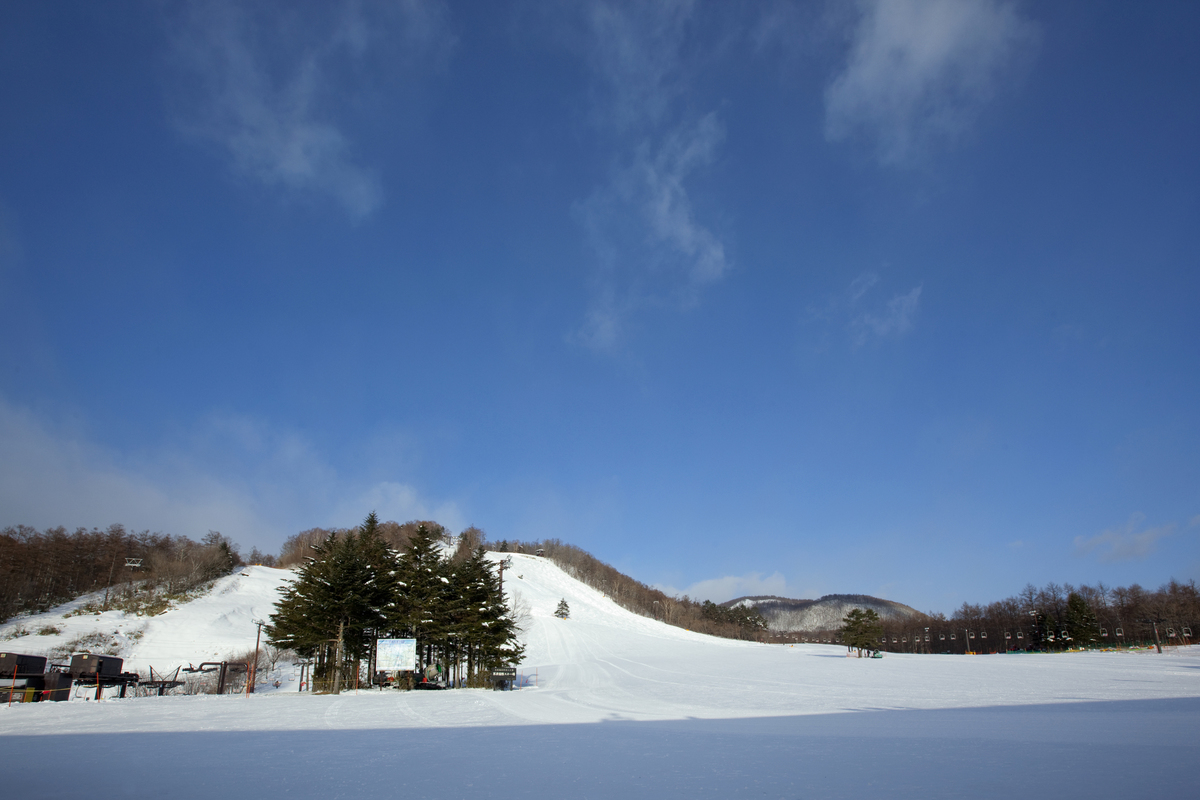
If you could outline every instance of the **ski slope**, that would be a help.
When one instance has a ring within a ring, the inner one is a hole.
[[[154,617],[137,616],[114,610],[97,613],[76,613],[87,603],[99,604],[104,592],[86,595],[51,611],[9,621],[0,628],[0,638],[21,627],[30,632],[0,645],[15,652],[54,657],[58,651],[83,637],[86,643],[68,649],[75,652],[105,652],[125,658],[124,669],[148,676],[150,666],[159,674],[206,661],[229,659],[253,651],[257,629],[255,620],[267,620],[280,596],[279,591],[292,577],[294,572],[251,565],[216,581],[210,590],[199,597]],[[48,627],[58,629],[60,633],[38,636],[37,631]]]
[[[504,590],[529,608],[523,636],[528,648],[520,670],[538,685],[516,691],[362,692],[323,697],[284,691],[237,697],[191,696],[40,704],[0,708],[0,744],[7,754],[0,773],[14,794],[60,798],[102,786],[106,796],[205,797],[252,788],[297,797],[815,797],[883,797],[1142,796],[1150,779],[1157,791],[1190,793],[1200,750],[1200,652],[1193,648],[1154,652],[971,656],[889,655],[881,660],[847,658],[840,646],[780,646],[722,640],[682,630],[630,613],[544,559],[512,553]],[[223,579],[205,596],[151,620],[85,616],[61,620],[66,625],[134,626],[143,633],[128,644],[128,663],[161,669],[253,648],[254,619],[264,619],[290,572],[254,567]],[[53,771],[43,768],[44,753],[71,753]],[[564,598],[572,611],[567,621],[552,616]]]

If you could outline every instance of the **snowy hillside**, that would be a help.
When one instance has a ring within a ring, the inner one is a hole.
[[[792,599],[773,596],[763,596],[739,598],[722,605],[741,605],[747,607],[757,607],[768,623],[768,629],[784,632],[809,632],[834,630],[840,628],[847,613],[855,608],[875,610],[883,620],[899,620],[917,616],[919,612],[907,605],[865,595],[826,595],[817,600]]]
[[[192,696],[0,706],[0,742],[6,754],[4,787],[15,796],[64,797],[103,787],[102,795],[201,798],[250,790],[299,797],[682,797],[958,797],[968,785],[972,796],[1140,797],[1150,775],[1158,792],[1190,794],[1191,771],[1180,767],[1200,761],[1200,647],[1146,652],[971,656],[890,655],[880,660],[848,658],[840,646],[759,644],[711,638],[633,615],[540,557],[492,554],[512,558],[504,589],[529,610],[523,635],[528,647],[521,671],[531,685],[518,691],[350,692],[339,696],[298,694],[284,675],[282,691],[232,697]],[[62,634],[19,636],[3,647],[29,653],[90,632],[102,634],[139,670],[153,663],[156,671],[253,648],[254,619],[266,617],[289,571],[254,567],[220,580],[209,594],[155,618],[128,618],[116,612],[63,618],[64,609],[14,622],[27,628],[62,626]],[[46,752],[72,754],[46,770]],[[553,616],[562,599],[571,607],[568,620]]]
[[[154,617],[142,617],[114,610],[99,613],[79,612],[87,603],[97,604],[103,593],[84,596],[49,612],[11,620],[0,629],[0,638],[8,639],[4,647],[15,652],[48,656],[53,663],[65,663],[73,652],[107,653],[125,658],[125,669],[147,675],[151,666],[158,672],[173,671],[175,667],[227,658],[254,650],[256,629],[255,620],[266,620],[279,596],[278,589],[293,575],[291,571],[256,566],[243,568],[219,580],[201,596]],[[13,636],[23,630],[25,635]]]
[[[936,708],[1175,696],[1200,692],[1200,673],[1181,673],[1170,664],[1199,657],[1177,650],[1168,658],[1142,653],[1089,653],[980,657],[891,656],[881,661],[846,660],[844,647],[812,645],[782,646],[720,639],[674,627],[628,612],[600,593],[569,576],[549,560],[530,555],[491,553],[490,560],[512,559],[505,573],[505,591],[517,605],[529,608],[521,639],[528,645],[520,672],[536,679],[539,689],[506,702],[503,718],[507,723],[593,721],[614,715],[631,719],[769,716],[885,707]],[[70,649],[114,652],[126,658],[126,669],[147,673],[151,665],[159,672],[252,651],[257,619],[267,619],[291,571],[249,566],[216,582],[209,593],[158,616],[147,618],[116,612],[70,615],[87,597],[48,613],[12,621],[0,629],[0,637],[22,628],[29,633],[6,641],[4,648],[15,652],[50,653],[82,639],[94,644]],[[562,599],[571,607],[567,621],[553,615]],[[58,634],[38,635],[46,627],[60,629]],[[1137,686],[1129,682],[1131,671],[1139,675]]]

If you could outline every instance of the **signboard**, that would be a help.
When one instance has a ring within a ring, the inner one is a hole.
[[[380,671],[408,671],[416,669],[416,639],[381,639],[377,641],[376,662],[376,669]]]
[[[507,679],[511,680],[516,678],[516,667],[499,667],[491,670],[491,677],[494,679]]]

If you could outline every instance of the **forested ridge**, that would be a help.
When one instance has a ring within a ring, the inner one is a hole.
[[[186,537],[141,531],[129,531],[119,523],[102,530],[79,528],[69,533],[63,526],[39,531],[27,526],[9,526],[0,531],[0,623],[18,614],[41,612],[84,594],[107,589],[104,605],[139,610],[184,594],[228,572],[241,562],[237,546],[219,533],[210,531],[199,543]]]
[[[1135,583],[1126,587],[1109,587],[1102,583],[1076,586],[1051,582],[1040,588],[1029,584],[1016,595],[984,605],[965,603],[950,616],[935,612],[907,618],[884,620],[881,648],[894,651],[943,653],[964,652],[988,653],[1036,650],[1040,651],[1155,644],[1156,640],[1163,645],[1189,644],[1195,641],[1194,631],[1200,630],[1200,589],[1194,580],[1184,583],[1172,579],[1156,589],[1146,589]],[[836,641],[837,631],[830,630],[802,637],[810,640]]]
[[[41,531],[23,525],[0,529],[0,622],[17,614],[43,611],[86,593],[108,589],[106,602],[114,608],[161,610],[163,598],[182,595],[244,563],[303,568],[315,551],[361,533],[361,528],[312,528],[288,537],[277,556],[253,550],[243,558],[237,545],[216,531],[197,542],[186,537],[147,531],[130,531],[117,523],[104,529],[51,528]],[[906,619],[885,619],[881,645],[888,650],[915,652],[987,652],[1153,643],[1156,625],[1164,644],[1182,643],[1187,632],[1200,630],[1200,593],[1195,582],[1170,581],[1155,589],[1050,583],[1040,588],[1030,585],[1012,597],[986,604],[965,603],[952,614],[918,613]],[[755,604],[722,605],[667,594],[626,575],[582,549],[557,539],[491,541],[479,528],[469,527],[456,537],[433,520],[416,520],[403,523],[376,521],[373,536],[389,553],[404,554],[418,537],[458,544],[450,567],[463,562],[480,548],[497,552],[542,553],[571,576],[601,592],[627,610],[683,628],[724,637],[761,640],[838,641],[838,629],[798,634],[771,630]],[[141,566],[127,569],[125,559],[141,559]]]

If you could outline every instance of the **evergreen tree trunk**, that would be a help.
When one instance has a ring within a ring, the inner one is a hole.
[[[334,668],[334,677],[333,694],[340,694],[343,652],[344,621],[339,622],[338,635]]]

